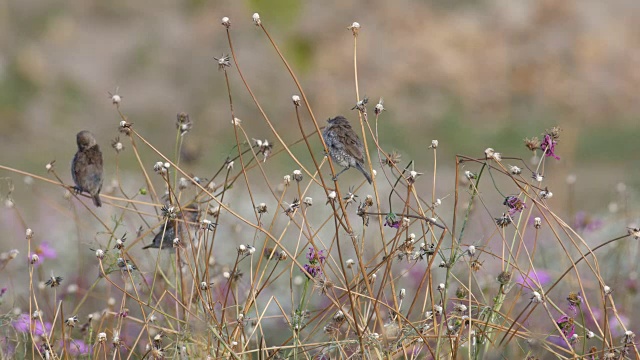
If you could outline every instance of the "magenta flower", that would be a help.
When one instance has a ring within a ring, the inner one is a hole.
[[[57,259],[57,253],[55,249],[47,242],[42,242],[41,244],[35,247],[33,252],[29,256],[29,260],[31,260],[31,256],[34,254],[38,255],[39,259],[34,265],[36,266],[41,264],[44,259]]]
[[[92,350],[91,346],[86,344],[84,341],[80,340],[69,339],[67,342],[67,348],[69,352],[72,356],[77,356],[90,354]],[[60,340],[60,347],[64,346],[62,340]]]
[[[576,231],[588,232],[592,232],[600,229],[603,225],[603,221],[597,218],[595,218],[583,211],[580,211],[576,213],[573,226]]]
[[[32,331],[34,335],[41,336],[50,331],[52,327],[51,323],[47,322],[44,323],[44,329],[39,319],[32,320],[29,314],[21,314],[17,319],[12,322],[12,325],[16,331],[23,333],[28,333]]]
[[[540,145],[541,150],[543,150],[544,154],[548,157],[552,157],[556,159],[556,160],[560,160],[559,156],[555,154],[555,147],[557,143],[557,139],[556,141],[550,134],[545,134],[544,138]]]
[[[528,274],[518,274],[515,280],[517,283],[529,288],[535,289],[539,287],[543,287],[551,281],[551,275],[545,270],[538,270],[536,271],[532,271]]]
[[[574,319],[572,318],[567,315],[562,315],[561,317],[556,320],[556,322],[558,326],[564,335],[568,338],[572,337],[575,332],[575,330]]]

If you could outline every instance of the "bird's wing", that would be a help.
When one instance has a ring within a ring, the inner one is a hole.
[[[363,145],[361,140],[358,136],[353,130],[350,125],[342,125],[343,131],[340,132],[341,136],[340,137],[341,142],[345,145],[345,149],[349,155],[353,156],[360,163],[364,162],[364,158],[362,150]]]

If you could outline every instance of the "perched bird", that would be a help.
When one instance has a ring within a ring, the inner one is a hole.
[[[78,150],[73,159],[71,169],[73,179],[76,185],[75,189],[78,193],[85,192],[89,193],[93,199],[93,203],[99,208],[102,204],[99,194],[103,183],[103,161],[102,154],[94,136],[90,131],[80,131],[77,135],[77,144]]]
[[[192,229],[194,224],[197,221],[199,214],[196,204],[192,204],[182,209],[184,210],[177,214],[175,219],[167,220],[166,227],[162,225],[152,241],[149,245],[143,247],[142,249],[156,248],[169,249],[173,249],[173,240],[177,238],[181,240],[185,239],[189,237],[188,230],[191,226]]]
[[[345,168],[334,177],[333,181],[337,180],[338,176],[351,167],[358,169],[365,177],[370,184],[372,181],[371,175],[364,169],[364,149],[362,141],[354,131],[346,118],[340,115],[328,120],[328,124],[323,131],[323,137],[328,149],[328,153],[335,162]]]

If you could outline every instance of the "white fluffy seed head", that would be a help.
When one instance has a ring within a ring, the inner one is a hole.
[[[260,15],[258,13],[254,13],[252,17],[253,21],[256,26],[259,26],[261,23]]]

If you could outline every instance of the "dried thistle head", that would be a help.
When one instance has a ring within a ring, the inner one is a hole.
[[[392,151],[392,152],[388,154],[388,158],[387,156],[382,162],[382,165],[384,165],[388,166],[392,168],[399,163],[400,163],[401,159],[401,154],[400,154],[395,150]]]

